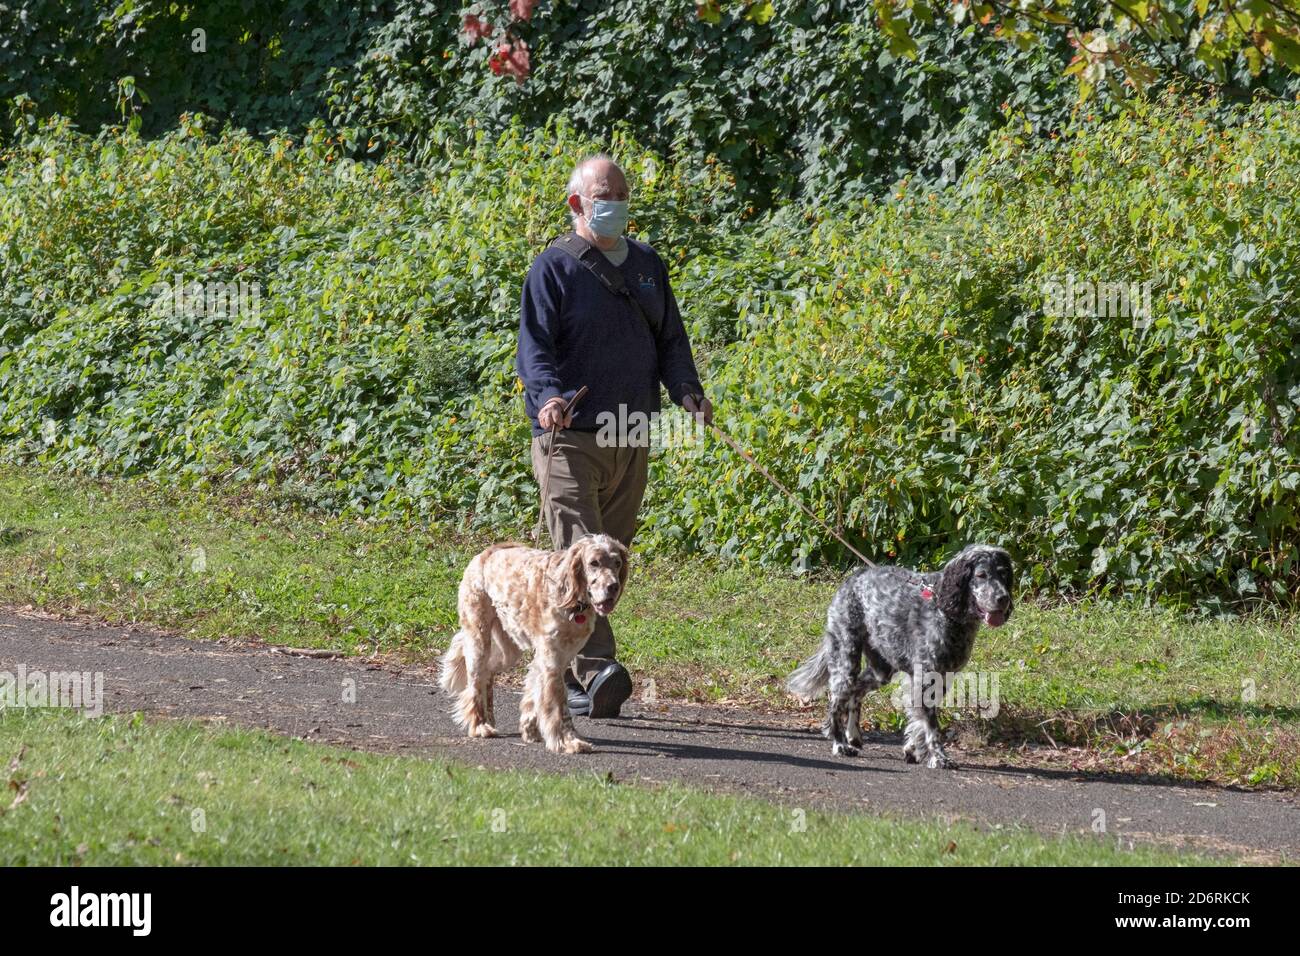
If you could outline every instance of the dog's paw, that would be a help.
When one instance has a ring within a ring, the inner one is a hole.
[[[548,750],[557,753],[569,754],[590,753],[595,749],[592,744],[584,739],[577,737],[571,737],[560,740],[553,746],[548,743]]]
[[[835,741],[832,746],[832,754],[836,756],[846,756],[850,757],[857,756],[859,752],[859,748],[850,743]]]
[[[956,763],[941,750],[932,751],[926,765],[931,769],[956,769]]]
[[[543,739],[536,722],[522,723],[520,728],[521,736],[524,742],[533,743],[540,743]]]
[[[468,733],[470,737],[479,738],[491,738],[497,736],[497,731],[491,724],[485,723],[481,723],[469,728]]]
[[[902,750],[905,763],[912,764],[916,764],[920,762],[918,757],[914,748],[910,746],[904,746]]]

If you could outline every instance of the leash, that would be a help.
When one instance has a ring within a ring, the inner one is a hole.
[[[715,434],[743,458],[768,481],[782,492],[816,523],[835,538],[864,563],[869,567],[877,566],[824,521],[816,516],[798,497],[776,478],[734,439],[715,424],[710,422],[709,426]]]
[[[860,560],[869,567],[878,566],[856,548],[842,535],[833,529],[810,509],[784,484],[775,477],[733,438],[714,423],[709,423],[710,427],[716,435],[770,483],[778,489],[820,527],[832,536]],[[544,522],[545,505],[548,499],[551,468],[556,436],[560,427],[557,422],[550,430],[551,439],[544,468],[541,501],[537,523],[533,531],[534,543],[539,541]],[[568,416],[589,390],[584,384],[563,408],[560,418],[561,422]]]
[[[554,451],[556,437],[560,426],[558,421],[550,430],[551,439],[549,444],[544,473],[541,498],[537,523],[533,531],[533,543],[539,543],[544,521],[545,508],[548,498],[551,464]],[[564,406],[559,419],[560,423],[567,418],[577,404],[588,393],[588,387],[583,385]]]

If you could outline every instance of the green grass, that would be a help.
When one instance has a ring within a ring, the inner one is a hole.
[[[151,722],[129,717],[86,719],[63,712],[0,710],[0,767],[9,767],[0,816],[0,865],[309,864],[476,864],[703,865],[707,864],[1052,865],[1183,865],[1210,862],[1195,856],[1144,848],[1128,851],[1090,837],[1048,838],[1017,829],[978,831],[968,826],[816,812],[672,786],[650,789],[613,783],[591,774],[565,776],[473,769],[427,760],[360,753],[285,739],[254,731],[215,730],[187,722]]]
[[[257,636],[273,643],[430,657],[454,632],[456,587],[466,560],[487,542],[447,530],[319,517],[277,507],[266,495],[178,492],[135,481],[92,482],[10,467],[0,469],[0,600],[173,628],[198,636]],[[1294,618],[1197,619],[1158,609],[1096,602],[1048,607],[1023,601],[1006,627],[982,630],[971,667],[998,673],[1002,710],[994,721],[953,715],[959,732],[977,743],[1049,743],[1086,747],[1105,766],[1250,785],[1300,786],[1300,648]],[[793,707],[779,682],[816,644],[836,577],[800,579],[703,559],[638,556],[628,597],[614,617],[622,657],[641,680],[654,678],[659,695]],[[899,717],[879,694],[866,715],[879,726],[897,727]]]

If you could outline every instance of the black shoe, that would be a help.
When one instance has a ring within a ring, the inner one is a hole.
[[[568,709],[571,715],[582,716],[589,714],[591,707],[591,700],[587,692],[579,686],[566,683]]]
[[[589,683],[586,695],[589,699],[589,716],[594,719],[614,718],[618,716],[622,704],[630,697],[633,688],[630,673],[620,664],[614,661],[597,674]]]

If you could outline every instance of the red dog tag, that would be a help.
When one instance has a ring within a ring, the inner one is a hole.
[[[581,624],[585,623],[586,617],[584,614],[575,615],[574,620],[576,623]]]

